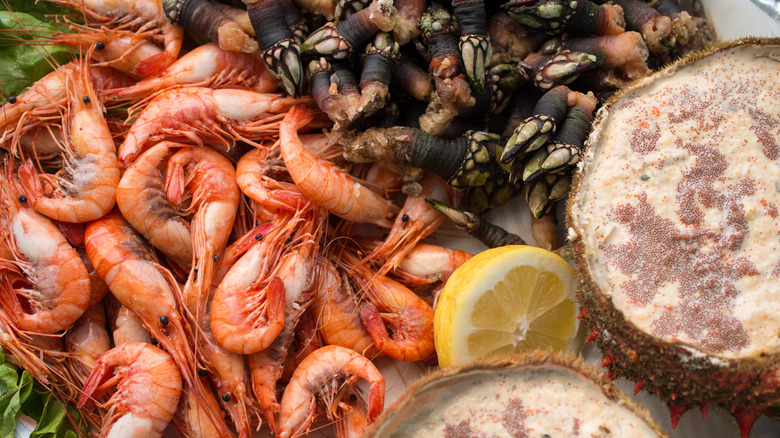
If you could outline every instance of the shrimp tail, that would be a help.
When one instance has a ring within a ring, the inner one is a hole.
[[[269,353],[263,351],[246,356],[251,370],[252,386],[256,397],[260,405],[269,427],[273,431],[275,436],[279,436],[279,431],[276,423],[275,416],[279,412],[280,406],[277,398],[276,385],[277,377],[281,372],[281,366],[273,359]]]
[[[111,372],[113,367],[100,360],[93,368],[88,378],[85,383],[81,394],[76,404],[76,408],[90,410],[95,406],[97,398],[101,396],[110,385],[111,379],[113,376]]]
[[[3,276],[0,279],[0,307],[7,312],[8,316],[13,320],[18,320],[19,316],[23,314],[22,306],[20,301],[14,290],[13,286],[7,278]]]
[[[183,166],[178,165],[168,166],[165,185],[165,189],[168,199],[172,204],[177,205],[181,202],[185,191],[186,183]]]
[[[135,69],[138,74],[143,77],[146,77],[161,71],[172,63],[171,56],[168,52],[162,52],[149,57],[139,63]]]
[[[365,303],[360,310],[360,316],[366,329],[377,347],[382,350],[386,343],[385,341],[389,339],[389,333],[377,307],[369,303]]]

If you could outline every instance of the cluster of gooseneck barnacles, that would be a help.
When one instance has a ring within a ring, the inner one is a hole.
[[[478,0],[427,1],[419,0],[233,0],[233,6],[201,0],[162,0],[169,19],[192,32],[210,38],[229,50],[258,52],[289,95],[311,94],[320,109],[330,117],[349,161],[379,162],[402,173],[411,182],[426,170],[439,174],[457,189],[465,191],[463,206],[436,205],[439,210],[464,211],[476,216],[522,192],[535,218],[549,214],[556,201],[566,197],[570,183],[570,168],[577,163],[598,103],[624,84],[681,55],[708,45],[713,37],[697,1],[691,10],[682,10],[677,0],[511,0],[503,3]]]

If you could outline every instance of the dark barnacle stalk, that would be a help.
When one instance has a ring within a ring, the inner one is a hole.
[[[435,91],[435,87],[431,75],[410,58],[402,56],[395,68],[392,78],[393,84],[405,91],[415,99],[426,102],[430,100]]]
[[[555,133],[558,125],[565,117],[569,108],[569,97],[572,92],[567,86],[558,86],[549,91],[542,96],[533,109],[533,114],[524,120],[515,130],[513,134],[507,142],[503,154],[500,159],[502,164],[510,164],[517,158],[527,153],[538,149],[545,144],[550,137]]]
[[[600,69],[618,69],[627,79],[636,79],[642,77],[650,71],[646,61],[649,55],[647,47],[642,37],[638,32],[630,31],[614,36],[588,37],[572,37],[565,40],[562,47],[567,50],[591,54],[596,57],[596,67]]]
[[[468,131],[463,135],[451,140],[444,139],[424,132],[420,129],[397,126],[383,129],[371,128],[361,133],[354,133],[341,139],[344,149],[344,157],[353,162],[379,162],[418,168],[437,174],[446,180],[453,188],[458,189],[483,185],[497,178],[506,177],[506,173],[498,164],[497,159],[503,143],[499,135],[478,131]]]
[[[481,241],[490,248],[508,245],[526,245],[526,243],[521,237],[502,228],[473,213],[460,209],[434,199],[426,198],[425,202],[452,221],[455,226],[468,233]]]
[[[311,34],[301,46],[303,56],[318,56],[336,59],[342,59],[350,56],[360,47],[379,31],[389,31],[393,28],[396,10],[392,0],[374,0],[369,6],[355,13],[345,20],[337,22],[329,22]]]
[[[174,24],[181,26],[195,35],[202,35],[212,41],[217,42],[222,49],[255,54],[258,50],[258,43],[235,22],[223,12],[222,8],[207,0],[162,0],[162,6],[167,18]]]
[[[466,74],[476,93],[482,95],[485,91],[485,74],[492,55],[490,40],[487,30],[487,21],[484,0],[452,0],[452,4],[460,29],[460,37],[459,46]]]
[[[544,31],[549,34],[574,33],[604,35],[616,35],[621,33],[626,29],[621,8],[606,4],[600,6],[588,0],[539,0],[535,1],[515,0],[507,3],[503,6],[513,17],[521,23],[531,28]]]
[[[309,65],[310,75],[309,79],[312,95],[319,108],[329,116],[335,123],[335,131],[350,125],[359,117],[360,96],[355,79],[350,70],[344,66],[339,64],[332,65],[324,58],[320,58],[319,61],[311,61]]]
[[[301,45],[308,35],[308,26],[305,19],[296,5],[290,0],[278,0],[284,15],[285,21],[290,29],[296,42]]]
[[[550,143],[536,151],[525,164],[522,173],[522,179],[524,183],[528,183],[548,173],[560,173],[579,161],[581,150],[590,130],[597,101],[591,92],[587,95],[575,92],[574,97],[574,103],[569,110],[564,121]],[[511,171],[514,176],[516,167],[514,162]]]
[[[581,52],[573,52],[569,50],[564,50],[549,56],[541,52],[536,52],[529,55],[518,65],[519,72],[541,90],[548,90],[557,85],[564,85],[573,82],[582,73],[595,67],[597,58],[593,55]]]
[[[440,4],[433,2],[422,16],[420,24],[423,39],[429,58],[429,71],[433,75],[438,96],[445,103],[452,103],[464,106],[470,106],[474,104],[474,99],[471,94],[471,90],[465,76],[464,67],[460,51],[458,47],[459,35],[457,24],[449,11]]]
[[[363,69],[360,80],[361,95],[360,112],[364,117],[372,114],[384,106],[389,93],[389,86],[394,68],[400,57],[400,46],[393,39],[391,34],[384,32],[378,32],[372,43],[368,44],[363,61]]]
[[[663,15],[642,0],[615,0],[615,3],[623,8],[628,30],[636,30],[641,33],[650,51],[657,53],[662,53],[666,52],[676,44],[675,36],[672,33],[671,19]]]
[[[250,20],[255,31],[263,59],[266,65],[281,81],[288,94],[295,96],[303,95],[303,70],[300,58],[300,48],[286,22],[284,16],[284,12],[278,0],[244,0]]]

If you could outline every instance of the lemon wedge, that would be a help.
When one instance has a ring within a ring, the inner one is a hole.
[[[540,248],[522,245],[510,245],[483,251],[469,260],[452,274],[439,297],[434,316],[434,335],[439,364],[443,367],[462,364],[471,360],[490,356],[515,355],[538,349],[578,354],[584,344],[577,315],[578,310],[574,300],[577,281],[575,271],[560,256]]]

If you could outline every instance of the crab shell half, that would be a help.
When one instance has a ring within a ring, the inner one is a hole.
[[[648,412],[633,402],[602,373],[578,357],[550,352],[535,351],[520,356],[491,358],[477,361],[458,367],[445,368],[422,378],[406,389],[399,399],[370,425],[365,438],[422,436],[581,436],[612,434],[616,436],[649,437],[668,437],[653,420]]]
[[[612,291],[602,289],[606,263],[595,255],[596,251],[588,246],[606,246],[608,235],[595,245],[583,228],[596,229],[585,222],[592,220],[604,225],[605,217],[594,218],[582,212],[589,192],[586,181],[599,166],[602,146],[606,141],[621,142],[626,151],[630,146],[628,139],[605,134],[613,115],[622,110],[634,111],[630,116],[649,129],[658,120],[650,116],[644,118],[635,108],[628,108],[622,98],[654,94],[663,86],[659,80],[673,77],[676,73],[703,60],[718,59],[725,53],[744,50],[755,51],[752,55],[777,61],[780,54],[780,39],[765,39],[750,38],[725,43],[702,52],[692,53],[661,70],[628,86],[612,96],[599,111],[583,157],[574,178],[567,208],[567,222],[569,238],[573,245],[578,272],[582,282],[578,296],[584,320],[591,329],[590,339],[596,339],[612,377],[624,377],[637,382],[636,392],[643,388],[662,397],[670,406],[673,426],[688,407],[699,404],[705,412],[710,403],[734,412],[743,435],[747,436],[756,418],[768,408],[776,408],[780,402],[777,393],[780,383],[780,350],[760,352],[749,357],[729,358],[692,343],[674,339],[665,339],[640,328],[615,306]],[[723,78],[725,82],[736,85],[750,79],[734,75]],[[681,105],[676,108],[658,108],[655,115],[684,108],[689,103],[680,98]],[[607,285],[617,284],[614,275],[617,270],[613,266]],[[780,62],[777,62],[778,72],[774,90],[780,89]],[[657,197],[663,199],[675,199],[673,190]],[[629,198],[620,192],[613,202],[621,202],[620,197]],[[707,110],[716,110],[727,105],[713,105]],[[778,308],[774,316],[780,319],[780,308]],[[626,241],[624,234],[617,239]],[[776,121],[780,114],[772,114]],[[662,129],[661,136],[669,134]],[[780,287],[778,280],[773,287]]]

